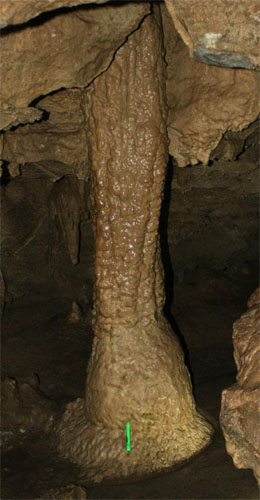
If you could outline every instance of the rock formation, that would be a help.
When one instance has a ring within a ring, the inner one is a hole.
[[[67,458],[80,465],[88,480],[96,481],[142,475],[173,466],[197,453],[209,443],[212,428],[196,410],[192,395],[190,379],[179,343],[163,316],[164,294],[158,235],[158,224],[167,156],[165,74],[159,17],[147,16],[139,28],[118,51],[111,67],[94,82],[90,95],[90,147],[93,213],[95,240],[94,341],[88,370],[85,401],[78,400],[68,405],[57,431],[60,443],[59,450]],[[129,453],[125,448],[125,428],[127,421],[132,425],[132,448]]]
[[[43,497],[49,500],[55,499],[58,500],[83,500],[87,498],[86,490],[83,487],[76,485],[71,484],[65,487],[54,488],[48,491]]]
[[[2,31],[1,42],[1,50],[4,55],[0,62],[1,81],[0,118],[0,129],[7,129],[19,123],[27,123],[39,119],[41,115],[40,111],[34,108],[34,100],[58,89],[73,87],[86,87],[96,77],[109,66],[115,52],[131,31],[137,28],[140,21],[150,10],[150,5],[143,3],[137,5],[129,3],[125,5],[121,4],[117,9],[110,5],[101,6],[97,16],[97,10],[91,6],[81,10],[57,11],[52,12],[40,22],[34,20],[19,29],[10,32],[9,28]],[[16,1],[14,7],[21,6]],[[48,7],[49,2],[41,2]]]
[[[234,355],[237,368],[237,383],[222,392],[222,396],[220,421],[226,441],[226,448],[228,452],[232,457],[235,465],[239,468],[252,468],[255,476],[260,485],[260,435],[259,431],[260,421],[260,409],[259,405],[260,401],[260,289],[258,288],[252,295],[248,302],[248,311],[238,320],[234,324],[233,334],[234,350]]]
[[[174,28],[169,14],[164,6],[162,6],[165,45],[166,49],[167,73],[167,96],[169,108],[168,121],[168,133],[170,141],[169,153],[177,160],[180,167],[201,162],[207,164],[211,153],[218,145],[226,131],[233,131],[238,132],[247,128],[249,124],[255,120],[260,112],[259,87],[259,76],[256,72],[243,69],[236,69],[205,65],[190,58],[188,49],[182,39]]]
[[[55,10],[61,8],[65,8],[78,6],[82,4],[86,4],[93,3],[93,0],[37,0],[37,3],[33,0],[19,0],[19,5],[17,0],[3,0],[0,6],[0,10],[1,28],[11,25],[20,24],[24,23],[29,20],[33,18],[51,10]],[[109,0],[95,0],[95,4],[101,4],[106,2]]]
[[[213,3],[209,0],[188,0],[165,0],[165,2],[176,28],[185,43],[189,48],[189,54],[197,60],[210,65],[260,70],[260,56],[258,48],[259,30],[260,13],[258,0],[242,0],[238,2],[231,0],[218,0]]]
[[[86,122],[85,107],[85,90],[76,88],[59,91],[43,98],[36,104],[36,108],[31,108],[44,113],[46,118],[32,125],[27,124],[22,127],[18,127],[14,130],[5,132],[4,136],[3,153],[3,157],[5,161],[17,163],[23,165],[27,163],[45,161],[51,162],[56,161],[68,165],[70,173],[74,173],[81,179],[87,179],[89,175],[87,140],[85,126]]]

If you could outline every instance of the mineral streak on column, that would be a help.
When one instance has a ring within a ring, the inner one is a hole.
[[[126,450],[129,451],[131,450],[130,432],[130,424],[128,421],[126,424]]]

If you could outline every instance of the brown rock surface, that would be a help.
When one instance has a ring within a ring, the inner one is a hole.
[[[87,498],[85,488],[81,487],[80,486],[71,484],[65,487],[60,487],[54,488],[48,491],[44,497],[45,499],[68,500],[83,500]]]
[[[194,167],[178,168],[173,165],[171,200],[169,209],[168,230],[168,242],[175,275],[181,283],[187,279],[196,279],[197,271],[201,268],[206,268],[217,271],[223,280],[228,275],[233,277],[238,283],[238,295],[246,300],[251,290],[257,286],[257,269],[253,272],[255,279],[252,284],[249,279],[248,289],[245,285],[246,274],[251,275],[250,267],[253,261],[258,262],[259,246],[259,169],[256,162],[259,155],[259,148],[257,144],[248,148],[236,161],[232,160],[228,161],[220,160],[207,167],[200,165]],[[230,152],[229,159],[236,149],[230,148],[221,151],[226,155]],[[237,280],[240,272],[244,273],[244,280]],[[230,290],[226,286],[225,292],[230,300]]]
[[[4,134],[2,158],[9,162],[15,162],[19,164],[24,164],[28,162],[53,161],[59,162],[69,166],[71,173],[76,173],[78,177],[85,179],[89,177],[88,156],[87,140],[85,126],[86,122],[85,103],[85,91],[80,89],[66,89],[48,96],[40,100],[37,107],[46,112],[46,118],[33,126],[27,125],[20,127],[13,131],[8,131]]]
[[[163,315],[164,295],[158,235],[158,225],[166,165],[168,160],[166,121],[165,70],[160,17],[148,16],[139,28],[118,51],[111,67],[94,82],[90,97],[90,150],[95,243],[94,342],[88,370],[85,402],[79,399],[69,404],[57,429],[60,453],[80,466],[88,481],[138,476],[176,465],[197,453],[209,443],[212,431],[211,427],[197,411],[192,394],[190,379],[179,343]],[[125,422],[131,423],[131,452],[125,450]]]
[[[43,13],[48,11],[66,7],[66,8],[78,6],[81,4],[86,4],[93,3],[93,0],[22,0],[2,0],[0,7],[0,27],[3,28],[9,25],[25,23],[27,21]],[[107,2],[109,0],[95,0],[95,4],[99,4]]]
[[[87,301],[89,303],[90,285],[93,279],[93,257],[91,249],[93,239],[90,224],[90,217],[88,203],[89,184],[72,175],[70,167],[61,163],[49,162],[28,163],[21,168],[22,174],[10,179],[2,186],[1,195],[1,264],[3,277],[5,284],[5,303],[22,298],[34,301],[53,300],[53,297],[65,297],[71,301],[77,301],[81,295],[85,304],[85,287],[89,290]],[[79,255],[79,262],[76,266],[72,265],[71,258],[75,260]],[[79,246],[79,217],[82,242]]]
[[[222,399],[221,406],[220,421],[226,441],[226,447],[228,452],[232,457],[235,465],[239,468],[252,468],[255,476],[260,485],[260,289],[258,288],[250,298],[248,302],[248,311],[238,320],[234,324],[233,334],[234,350],[234,356],[238,371],[236,384],[227,389],[222,392]]]
[[[58,219],[70,258],[73,265],[77,264],[79,260],[80,225],[82,200],[77,177],[72,175],[68,175],[61,179],[59,182],[55,183],[50,198],[51,205],[53,208],[53,216]]]
[[[50,12],[46,18],[32,21],[13,31],[11,29],[3,30],[1,38],[1,57],[0,64],[1,82],[0,115],[1,119],[0,128],[11,126],[22,115],[21,122],[25,123],[25,110],[35,99],[61,88],[78,87],[86,87],[94,78],[108,67],[115,52],[130,33],[136,29],[141,20],[150,10],[150,4],[127,3],[116,6],[107,5],[98,7],[86,6],[76,10]],[[28,123],[32,117],[27,118]]]
[[[210,0],[189,0],[165,0],[165,2],[176,28],[183,40],[189,48],[190,55],[202,62],[219,66],[234,67],[240,67],[248,69],[255,69],[260,70],[259,35],[260,7],[258,0],[216,0],[213,2]]]
[[[6,378],[1,385],[1,403],[2,407],[1,420],[3,434],[7,436],[9,440],[13,437],[33,431],[43,431],[48,432],[52,426],[58,407],[56,403],[48,399],[40,390],[38,386],[38,381],[37,377],[32,375],[30,380],[18,381],[13,378]]]
[[[11,105],[6,101],[1,103],[1,129],[7,130],[20,124],[32,123],[41,119],[42,115],[42,111],[39,110],[32,107],[24,108],[16,108],[11,103]]]
[[[200,162],[207,164],[210,154],[216,147],[226,131],[240,131],[245,128],[256,119],[260,111],[259,88],[259,75],[255,72],[242,69],[221,68],[207,65],[194,61],[189,57],[188,50],[183,41],[172,27],[172,22],[166,8],[162,7],[167,66],[167,97],[169,105],[168,126],[168,131],[170,142],[170,152],[176,159],[180,167]]]

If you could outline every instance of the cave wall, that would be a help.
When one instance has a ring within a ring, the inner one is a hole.
[[[47,165],[43,162],[26,164],[23,168],[22,175],[14,178],[2,187],[2,269],[5,285],[5,302],[10,303],[18,299],[27,302],[50,300],[54,297],[62,297],[70,301],[77,301],[83,308],[88,307],[91,300],[93,275],[93,240],[88,202],[88,183],[79,180],[76,176],[68,174],[54,183],[48,170],[49,166],[52,174],[58,167],[59,173],[68,173],[62,164],[52,162]]]
[[[207,65],[190,58],[188,48],[174,27],[170,15],[165,6],[161,7],[164,29],[164,37],[166,52],[165,56],[167,64],[167,92],[169,109],[168,118],[168,133],[170,141],[169,150],[171,155],[174,156],[179,166],[183,167],[200,163],[207,165],[211,154],[218,145],[225,134],[232,132],[239,132],[247,128],[251,122],[257,119],[260,112],[259,89],[259,76],[257,72],[236,68],[237,69]]]
[[[203,166],[189,167],[182,169],[174,165],[168,223],[168,241],[171,259],[176,279],[180,282],[196,283],[200,277],[200,270],[204,268],[220,274],[230,282],[226,290],[228,296],[232,282],[237,293],[246,297],[257,286],[258,278],[257,268],[258,264],[259,234],[258,226],[259,214],[259,169],[257,164],[258,150],[257,143],[242,154],[237,160],[225,160],[213,161],[210,166]]]

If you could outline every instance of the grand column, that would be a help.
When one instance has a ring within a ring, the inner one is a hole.
[[[139,28],[118,51],[109,69],[94,81],[89,96],[89,141],[91,165],[92,206],[95,241],[95,282],[93,315],[94,339],[91,357],[88,367],[85,400],[78,400],[68,405],[58,430],[60,453],[81,466],[87,478],[94,481],[146,474],[175,465],[188,459],[208,444],[211,434],[211,427],[196,410],[189,376],[178,340],[163,315],[164,292],[158,233],[158,225],[168,153],[166,122],[165,70],[159,9],[154,4],[154,14],[146,17]],[[131,451],[125,450],[125,426],[128,421],[131,426]]]

